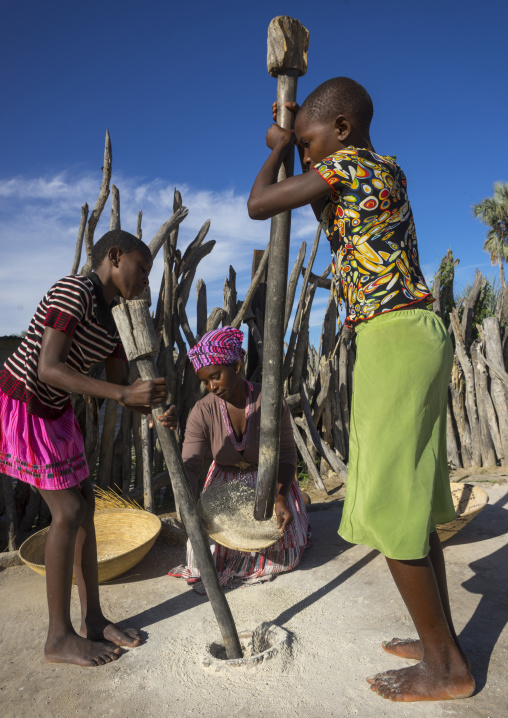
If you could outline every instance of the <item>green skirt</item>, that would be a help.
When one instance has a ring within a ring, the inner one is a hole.
[[[446,451],[447,391],[453,359],[453,350],[449,336],[442,322],[433,312],[423,309],[386,312],[356,327],[357,344],[350,426],[349,465],[346,495],[339,533],[347,541],[376,548],[387,557],[400,560],[413,560],[425,557],[429,551],[429,535],[437,523],[448,522],[456,517],[451,495]]]

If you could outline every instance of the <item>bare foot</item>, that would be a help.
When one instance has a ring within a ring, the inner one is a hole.
[[[423,652],[421,642],[419,639],[400,639],[395,637],[390,641],[383,641],[382,648],[389,653],[397,656],[403,658],[421,661],[423,657]]]
[[[52,640],[48,639],[45,646],[45,658],[48,662],[55,663],[68,663],[88,667],[93,667],[101,665],[117,660],[121,654],[121,650],[111,644],[98,642],[93,642],[75,634],[71,633],[58,640]]]
[[[444,670],[430,665],[423,660],[419,664],[403,669],[386,671],[366,680],[374,691],[384,698],[394,701],[429,701],[446,700],[470,697],[474,693],[475,687],[474,679],[465,666],[455,669]]]
[[[413,660],[421,661],[423,657],[423,651],[421,641],[418,639],[400,639],[395,637],[390,641],[383,641],[382,648],[387,652],[398,657]],[[469,671],[471,670],[471,665],[459,642],[455,638],[455,643]]]
[[[92,622],[88,622],[81,626],[80,634],[92,641],[98,641],[105,640],[109,641],[117,646],[131,647],[136,647],[140,645],[143,639],[141,634],[136,628],[120,628],[115,624],[110,622],[105,618]]]
[[[140,645],[143,639],[141,634],[137,629],[128,627],[124,628],[120,628],[116,624],[110,623],[103,630],[104,638],[119,646],[136,647]]]

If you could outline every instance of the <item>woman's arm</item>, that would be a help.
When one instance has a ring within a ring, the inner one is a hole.
[[[159,378],[152,381],[145,381],[137,380],[134,384],[127,386],[116,383],[94,379],[87,375],[81,374],[65,364],[72,344],[72,337],[61,331],[47,326],[44,331],[38,365],[38,378],[44,383],[69,392],[115,400],[126,405],[144,406],[165,401],[166,391],[166,383],[164,378]]]
[[[293,521],[293,517],[287,503],[287,497],[296,474],[294,465],[280,462],[278,474],[278,491],[274,509],[279,528],[284,532]]]
[[[208,444],[203,417],[197,404],[191,411],[187,420],[183,445],[182,450],[182,458],[189,484],[196,498],[198,494],[199,482],[202,472],[204,462],[205,454]],[[175,405],[171,405],[166,410],[159,418],[163,426],[172,430],[176,428],[178,421]]]
[[[293,519],[286,500],[296,476],[297,456],[296,446],[291,423],[289,409],[285,401],[283,401],[281,418],[280,439],[279,467],[278,474],[278,492],[275,507],[275,511],[280,527],[282,524],[284,530],[289,526]]]

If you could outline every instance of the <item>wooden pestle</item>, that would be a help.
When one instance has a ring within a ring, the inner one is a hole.
[[[165,412],[165,405],[158,404],[151,407],[152,413],[174,493],[186,531],[192,545],[198,567],[213,610],[220,629],[228,659],[242,658],[242,652],[234,620],[219,580],[210,550],[208,537],[205,532],[196,508],[196,504],[185,473],[180,451],[173,433],[169,428],[164,427],[158,419]],[[112,309],[113,314],[128,360],[135,362],[142,380],[154,380],[157,376],[153,357],[158,353],[159,347],[147,300],[133,300],[118,305]]]
[[[287,211],[272,217],[271,225],[264,322],[262,392],[261,403],[259,463],[254,513],[256,520],[266,520],[272,517],[276,495],[279,458],[281,417],[283,390],[283,347],[291,217],[291,212]],[[278,16],[271,21],[268,31],[268,48],[267,63],[269,74],[277,78],[277,123],[285,129],[294,129],[294,113],[285,108],[285,103],[296,101],[297,78],[306,73],[309,32],[299,21],[287,16]],[[293,175],[295,149],[291,149],[279,171],[278,182]]]

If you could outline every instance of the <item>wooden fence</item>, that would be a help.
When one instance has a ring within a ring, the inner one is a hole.
[[[303,242],[289,277],[285,310],[286,343],[284,366],[284,394],[291,411],[294,434],[300,456],[317,487],[325,492],[323,477],[330,470],[346,483],[350,424],[349,423],[355,354],[354,331],[338,322],[329,265],[321,275],[312,271],[321,233],[318,227],[307,257],[307,243]],[[196,281],[195,327],[189,326],[188,311],[191,289],[201,263],[213,249],[216,242],[206,239],[210,224],[208,220],[183,252],[178,245],[179,225],[187,215],[180,193],[175,190],[173,214],[149,243],[153,254],[162,246],[164,258],[164,274],[158,295],[153,298],[153,322],[162,342],[157,362],[159,374],[167,378],[168,402],[177,405],[179,424],[175,435],[181,444],[189,411],[204,393],[186,353],[206,331],[225,325],[240,327],[243,322],[250,338],[245,370],[248,379],[262,380],[263,344],[263,295],[269,249],[256,253],[252,282],[244,298],[238,300],[235,269],[230,265],[224,286],[222,307],[208,308],[206,284],[201,278]],[[508,305],[505,288],[501,294],[495,316],[485,317],[479,324],[476,318],[486,290],[486,280],[477,270],[470,294],[456,307],[453,294],[453,274],[457,262],[448,251],[433,282],[434,308],[448,327],[456,349],[448,397],[448,455],[450,467],[491,466],[508,463],[508,338],[503,313]],[[154,509],[154,493],[170,482],[155,433],[148,428],[147,418],[107,400],[102,408],[102,431],[99,431],[99,399],[73,396],[74,408],[84,434],[88,464],[96,469],[96,481],[99,488],[118,487],[126,495],[143,500],[148,511]],[[46,524],[49,512],[33,487],[3,477],[4,494],[0,498],[0,513],[8,516],[10,549],[33,528]],[[111,168],[111,144],[107,134],[101,189],[93,212],[88,218],[88,206],[84,204],[71,274],[78,271],[83,243],[88,257],[80,272],[89,271],[95,228],[110,192]],[[319,287],[330,292],[318,349],[309,344],[309,321],[314,295]],[[111,230],[120,228],[120,194],[112,185]],[[139,211],[136,236],[142,237],[142,215]],[[102,364],[91,369],[96,377],[104,376]],[[131,368],[131,381],[136,378]]]

